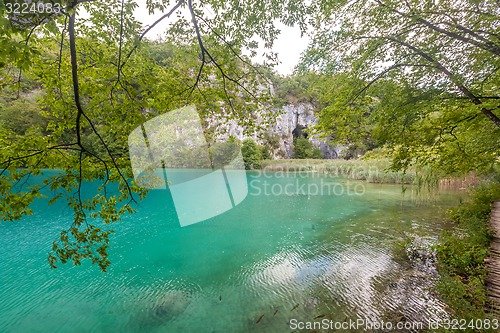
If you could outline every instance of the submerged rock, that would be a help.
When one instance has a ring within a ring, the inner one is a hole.
[[[186,292],[176,290],[172,290],[161,294],[152,304],[146,305],[140,309],[138,314],[131,319],[130,325],[132,328],[141,330],[148,331],[174,320],[183,314],[191,302],[190,295]]]
[[[151,313],[154,318],[160,321],[168,321],[173,319],[182,314],[190,303],[189,295],[187,293],[180,291],[169,291],[168,293],[160,298],[153,307]]]

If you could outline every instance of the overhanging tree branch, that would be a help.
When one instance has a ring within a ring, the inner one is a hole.
[[[250,62],[242,57],[233,47],[226,39],[213,29],[207,21],[202,17],[198,15],[196,15],[196,17],[205,23],[216,37],[220,39],[238,59],[251,68],[263,78],[266,82],[270,83],[267,78]]]
[[[179,9],[182,4],[184,4],[185,0],[179,0],[174,6],[171,10],[157,20],[144,31],[139,37],[133,48],[132,48],[126,56],[123,62],[124,63],[118,64],[120,70],[125,66],[128,60],[136,49],[137,49],[140,43],[147,34],[150,31],[158,24],[166,18],[168,18],[178,9]]]
[[[386,37],[386,39],[405,47],[413,51],[426,60],[432,64],[450,80],[472,103],[479,106],[483,104],[481,100],[461,82],[457,78],[453,73],[437,60],[429,54],[413,45],[395,38],[390,37]],[[489,118],[496,126],[500,127],[500,118],[493,113],[492,110],[482,107],[481,112]]]
[[[251,92],[241,83],[237,80],[227,75],[227,74],[221,66],[207,49],[204,45],[201,34],[197,19],[197,16],[194,10],[192,0],[188,0],[188,7],[191,13],[192,21],[195,31],[197,41],[201,51],[202,62],[199,69],[198,74],[196,77],[196,81],[191,90],[191,94],[197,86],[199,82],[206,58],[210,59],[210,62],[213,63],[220,73],[222,77],[223,83],[223,90],[226,98],[232,111],[235,112],[235,108],[227,90],[227,80],[232,82],[241,88],[247,93],[254,98],[257,97]]]
[[[75,104],[77,109],[76,126],[77,144],[83,152],[88,153],[88,150],[83,146],[81,134],[82,121],[82,117],[86,119],[92,130],[97,136],[102,145],[105,149],[107,154],[111,160],[112,165],[118,173],[125,185],[132,202],[136,202],[130,186],[127,179],[126,179],[117,163],[108,146],[96,128],[91,120],[85,113],[81,104],[79,87],[78,74],[77,53],[76,49],[75,18],[75,13],[73,12],[69,18],[68,30],[70,42],[70,54],[72,73],[73,88]],[[108,169],[107,164],[104,164],[105,168]],[[107,174],[108,170],[106,170]],[[81,158],[80,163],[81,165]]]
[[[457,40],[470,44],[499,56],[500,56],[500,47],[489,41],[481,37],[482,42],[472,39],[451,31],[444,29],[417,15],[404,13],[396,9],[390,7],[384,3],[380,0],[375,0],[379,5],[399,15],[410,19],[422,24],[427,27],[435,31]],[[460,29],[470,34],[472,31],[461,26],[460,27],[464,29]]]
[[[351,103],[355,101],[364,92],[370,88],[371,86],[390,72],[396,69],[403,67],[434,67],[434,66],[427,64],[421,64],[401,63],[397,63],[384,70],[384,71],[379,74],[364,87],[360,90],[352,100]]]

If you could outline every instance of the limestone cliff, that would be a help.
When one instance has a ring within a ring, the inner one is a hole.
[[[226,120],[222,121],[215,118],[207,119],[208,127],[213,129],[215,141],[221,141],[226,139],[230,136],[234,136],[240,140],[251,138],[259,144],[263,144],[267,143],[272,149],[272,153],[275,158],[289,158],[293,157],[293,142],[294,136],[304,136],[322,151],[324,158],[336,158],[340,152],[340,147],[331,147],[326,140],[322,140],[308,132],[316,124],[318,120],[315,114],[315,110],[313,105],[308,103],[297,103],[295,104],[286,104],[279,108],[274,108],[269,111],[275,116],[273,121],[266,125],[260,124],[263,128],[252,131],[248,131],[234,120]],[[259,123],[259,118],[256,122]]]

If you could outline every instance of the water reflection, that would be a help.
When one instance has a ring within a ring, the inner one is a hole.
[[[444,304],[430,291],[437,278],[437,273],[433,267],[428,264],[411,266],[399,263],[392,257],[390,248],[380,248],[361,243],[355,247],[338,244],[333,248],[327,246],[310,252],[306,250],[296,251],[283,251],[249,269],[245,275],[245,283],[262,296],[272,293],[272,300],[265,300],[277,304],[286,304],[283,312],[274,314],[270,320],[276,322],[298,318],[304,321],[316,321],[326,319],[337,321],[355,320],[359,318],[373,322],[424,322],[447,318]],[[283,328],[267,324],[274,329],[285,332]],[[323,253],[318,256],[317,251]]]
[[[417,206],[401,198],[399,186],[367,185],[365,195],[359,197],[337,196],[248,196],[240,205],[212,220],[181,228],[178,223],[174,205],[165,207],[165,195],[152,192],[143,203],[140,211],[116,226],[110,250],[111,266],[107,274],[103,274],[86,263],[81,267],[64,266],[56,270],[49,270],[46,263],[46,254],[54,237],[67,221],[67,208],[58,205],[17,223],[0,225],[0,332],[72,332],[76,331],[109,332],[290,332],[289,321],[293,318],[306,321],[327,319],[337,321],[360,318],[375,320],[408,321],[445,317],[444,306],[430,290],[437,277],[431,259],[410,264],[393,257],[393,246],[404,234],[415,234],[416,239],[432,242],[443,226],[436,219],[439,203]]]

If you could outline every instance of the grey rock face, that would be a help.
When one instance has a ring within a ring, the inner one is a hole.
[[[318,120],[314,112],[314,106],[307,103],[299,103],[295,104],[287,104],[280,108],[267,111],[277,115],[274,122],[266,126],[261,124],[265,129],[257,130],[250,134],[246,133],[245,129],[234,120],[222,121],[216,118],[207,119],[208,127],[214,129],[216,142],[226,140],[230,135],[242,140],[249,138],[253,139],[259,144],[269,142],[272,147],[272,154],[274,158],[291,158],[293,155],[293,133],[296,128],[302,129],[303,134],[316,146],[322,151],[324,158],[338,158],[338,153],[336,147],[331,147],[326,140],[321,140],[315,136],[308,133],[313,126],[317,124]],[[258,124],[261,119],[257,119]]]

